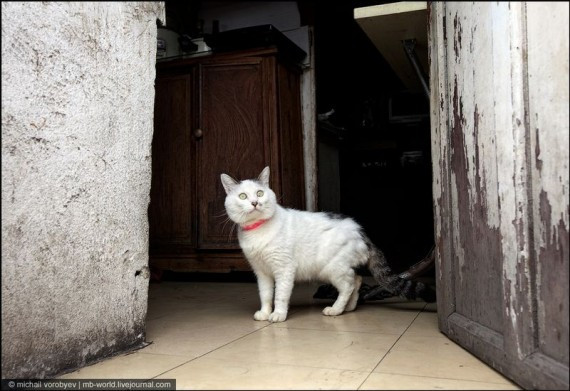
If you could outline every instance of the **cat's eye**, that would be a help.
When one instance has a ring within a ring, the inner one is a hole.
[[[241,193],[240,195],[239,193],[239,198],[243,200],[244,200],[248,197],[247,196],[245,193]]]
[[[258,192],[257,190],[257,195],[258,197],[262,197],[264,194],[265,193],[261,190],[259,190]]]

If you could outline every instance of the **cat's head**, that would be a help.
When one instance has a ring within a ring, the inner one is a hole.
[[[269,167],[265,167],[257,179],[250,179],[239,182],[226,174],[221,174],[221,182],[226,192],[225,207],[229,218],[236,223],[242,225],[251,223],[255,221],[270,219],[275,212],[277,203],[275,194],[269,187],[269,176],[270,172]]]

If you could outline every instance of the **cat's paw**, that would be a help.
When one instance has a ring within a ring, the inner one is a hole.
[[[323,309],[322,313],[327,316],[337,316],[341,314],[344,311],[335,309],[334,308],[329,306]]]
[[[269,319],[270,314],[267,312],[265,312],[260,310],[256,312],[255,311],[254,318],[255,320],[260,321],[265,321]]]
[[[271,322],[282,322],[286,320],[287,314],[288,313],[282,312],[277,312],[275,311],[270,315],[268,320]]]
[[[345,307],[344,312],[350,312],[355,310],[357,306],[357,303],[352,304],[350,303]]]

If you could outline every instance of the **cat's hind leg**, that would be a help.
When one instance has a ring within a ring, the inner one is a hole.
[[[362,277],[360,275],[356,275],[354,280],[355,284],[354,289],[346,306],[344,311],[347,312],[355,310],[356,308],[359,297],[359,292],[362,281]]]
[[[330,283],[336,287],[339,293],[337,298],[335,302],[332,306],[324,308],[323,314],[329,316],[336,316],[342,314],[345,310],[349,301],[350,300],[355,289],[355,274],[351,268],[350,272],[344,273],[340,275],[332,276]]]

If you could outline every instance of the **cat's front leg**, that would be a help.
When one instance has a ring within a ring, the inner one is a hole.
[[[275,308],[273,313],[269,317],[269,322],[281,322],[286,320],[290,298],[294,284],[294,278],[295,274],[294,270],[288,270],[280,273],[280,277],[276,277],[275,286]]]
[[[256,273],[257,278],[259,293],[261,304],[261,309],[254,314],[254,319],[260,321],[265,321],[269,319],[272,310],[272,306],[274,287],[274,281],[272,277],[260,272]]]

